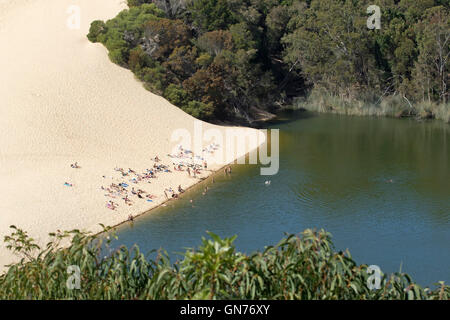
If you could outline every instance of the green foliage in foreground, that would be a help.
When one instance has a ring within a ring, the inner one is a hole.
[[[11,236],[4,238],[8,248],[25,257],[18,263],[10,266],[6,274],[0,276],[0,299],[375,299],[450,299],[450,287],[441,282],[436,290],[423,289],[414,283],[408,275],[399,273],[389,276],[383,275],[380,290],[370,290],[367,285],[370,276],[365,265],[358,266],[352,259],[349,252],[334,252],[330,234],[322,230],[318,232],[307,230],[299,237],[291,235],[281,241],[275,246],[266,247],[264,251],[248,255],[236,251],[233,242],[236,237],[223,239],[209,232],[211,239],[203,239],[202,245],[196,250],[187,250],[182,261],[171,264],[166,253],[159,252],[155,260],[148,259],[136,246],[131,249],[121,247],[102,257],[111,242],[109,237],[91,235],[77,231],[52,234],[52,241],[43,249],[37,247],[24,231],[13,227],[14,231]],[[80,290],[71,290],[66,286],[70,276],[67,271],[69,266],[78,266],[81,271]],[[60,242],[72,236],[72,245],[60,249]]]

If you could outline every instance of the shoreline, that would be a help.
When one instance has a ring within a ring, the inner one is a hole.
[[[229,166],[235,165],[237,160],[248,156],[249,154],[258,150],[260,146],[266,142],[262,142],[262,143],[258,145],[257,149],[249,150],[245,155],[238,157],[231,162],[215,170],[207,170],[208,174],[206,177],[202,178],[195,183],[187,187],[184,191],[178,198],[174,199],[175,198],[168,199],[149,209],[141,213],[139,213],[133,216],[133,220],[128,219],[118,223],[118,224],[111,226],[107,226],[114,230],[126,225],[128,223],[134,223],[136,219],[138,219],[148,215],[152,214],[152,212],[163,207],[168,203],[182,199],[184,196],[184,194],[190,191],[199,185],[205,182],[216,175],[225,168]],[[100,232],[94,233],[92,234],[96,236],[101,235],[105,233],[105,230]]]
[[[382,117],[402,119],[413,119],[419,121],[435,120],[450,124],[450,104],[439,104],[431,102],[414,102],[414,105],[408,105],[407,101],[398,96],[385,96],[377,105],[373,102],[360,100],[349,100],[329,95],[322,95],[313,91],[309,96],[297,99],[289,110],[299,111],[303,110],[312,112],[334,114],[353,116],[367,116]]]
[[[11,233],[9,226],[14,225],[24,230],[43,247],[47,242],[49,233],[59,230],[85,230],[94,234],[101,232],[100,224],[116,227],[128,221],[129,215],[141,216],[166,203],[163,191],[169,187],[175,189],[180,184],[186,191],[204,180],[191,179],[186,172],[158,173],[156,179],[143,180],[134,186],[156,197],[154,202],[133,199],[133,206],[129,206],[118,196],[119,207],[115,212],[105,207],[108,199],[101,188],[121,180],[129,185],[128,177],[119,176],[114,167],[133,168],[139,175],[154,164],[151,160],[156,156],[172,171],[173,159],[169,157],[176,145],[190,146],[182,140],[186,134],[195,138],[197,120],[162,98],[146,90],[130,71],[119,67],[109,60],[107,50],[100,44],[92,44],[86,37],[91,22],[97,19],[108,20],[126,7],[122,0],[79,0],[77,4],[82,12],[81,28],[73,30],[67,27],[68,8],[73,5],[71,0],[7,0],[8,15],[2,16],[0,22],[1,69],[0,80],[7,85],[0,87],[0,95],[3,99],[0,109],[0,168],[0,192],[3,196],[0,207],[0,272],[7,265],[18,261],[18,257],[5,248],[3,237]],[[200,121],[203,132],[217,132],[224,136],[229,129],[241,136],[250,133],[262,133],[254,129],[214,125]],[[203,172],[197,176],[207,178],[228,164],[229,159],[211,162],[207,153],[208,172]],[[200,140],[202,148],[214,142],[220,144],[220,152],[228,155],[227,146],[214,135]],[[232,163],[250,150],[231,153],[236,156]],[[76,162],[80,163],[80,170],[69,167]],[[258,139],[258,145],[265,143],[265,137]],[[179,129],[184,135],[173,137]],[[23,34],[27,34],[27,41],[23,41]],[[28,25],[36,25],[29,31]],[[11,65],[10,61],[22,61]]]

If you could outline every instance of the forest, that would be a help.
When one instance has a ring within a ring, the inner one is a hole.
[[[212,122],[250,124],[271,118],[277,111],[287,108],[304,108],[328,112],[436,118],[450,121],[449,91],[448,87],[450,58],[450,4],[448,0],[260,0],[128,0],[128,8],[109,21],[93,21],[88,36],[89,40],[105,45],[113,62],[131,70],[147,89],[162,96],[194,117]],[[381,29],[371,29],[367,27],[369,5],[378,5],[381,10]]]

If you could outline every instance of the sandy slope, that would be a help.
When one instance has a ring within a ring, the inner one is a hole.
[[[164,188],[181,185],[186,188],[198,181],[182,173],[163,174],[151,184],[137,186],[159,196],[155,203],[137,202],[131,207],[126,207],[121,200],[117,213],[105,208],[106,199],[99,186],[107,185],[117,177],[113,169],[117,166],[142,170],[153,165],[150,159],[157,155],[167,164],[173,163],[166,156],[177,144],[171,141],[172,132],[180,127],[193,131],[194,119],[163,99],[146,91],[130,72],[111,63],[103,46],[91,43],[85,38],[92,20],[112,18],[125,7],[123,0],[0,0],[0,238],[9,232],[10,224],[19,226],[43,243],[48,232],[77,228],[94,231],[100,230],[98,224],[115,225],[127,219],[129,214],[139,214],[155,206],[164,200]],[[72,30],[67,27],[68,7],[74,4],[81,8],[81,30]],[[15,259],[4,247],[2,242],[0,249],[0,266]],[[76,170],[69,168],[77,160],[83,169]],[[62,185],[67,181],[74,184],[73,189]],[[205,129],[213,126],[204,123]],[[218,163],[212,169],[220,168]]]

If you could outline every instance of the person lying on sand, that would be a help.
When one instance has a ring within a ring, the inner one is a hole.
[[[181,171],[179,172],[184,171],[182,168],[181,164],[176,165],[178,166],[174,166],[174,170],[177,171]]]

